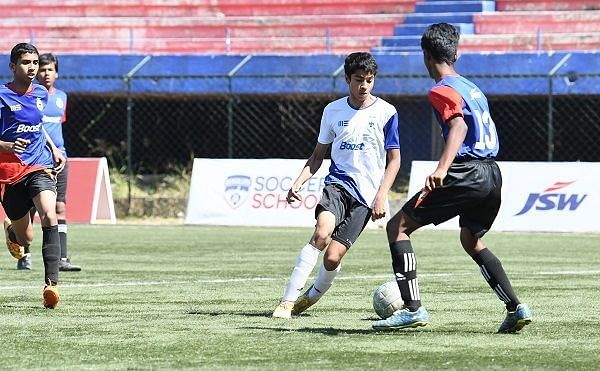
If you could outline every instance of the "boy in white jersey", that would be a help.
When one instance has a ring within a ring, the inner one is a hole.
[[[341,267],[340,261],[364,229],[369,220],[376,220],[385,217],[387,206],[387,194],[400,168],[400,156],[397,112],[394,106],[371,94],[377,72],[377,64],[373,56],[365,52],[357,52],[346,56],[344,67],[345,77],[349,90],[349,96],[331,102],[324,109],[317,143],[311,156],[288,192],[286,201],[290,204],[301,199],[300,190],[303,184],[317,172],[327,151],[331,145],[331,164],[321,199],[315,210],[316,226],[311,239],[301,250],[282,299],[273,313],[273,317],[288,319],[294,315],[298,315],[317,302],[331,286]],[[323,263],[314,284],[299,297],[300,293],[324,249]]]

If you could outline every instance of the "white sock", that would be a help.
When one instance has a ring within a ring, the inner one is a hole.
[[[340,271],[341,267],[340,263],[337,268],[331,271],[327,270],[322,264],[314,284],[308,294],[308,296],[311,300],[315,299],[317,300],[321,298],[325,293],[332,285],[335,278]]]
[[[318,249],[310,244],[306,244],[302,249],[299,255],[282,299],[284,301],[296,301],[305,285],[309,276],[317,262],[320,252]]]

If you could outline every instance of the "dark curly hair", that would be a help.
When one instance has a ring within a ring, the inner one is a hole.
[[[21,56],[22,56],[22,54],[30,53],[39,55],[39,53],[37,49],[34,45],[27,43],[19,43],[14,46],[11,51],[10,58],[10,62],[16,64]]]
[[[49,64],[54,63],[56,73],[57,72],[58,72],[59,65],[58,64],[58,59],[54,54],[50,53],[44,53],[39,56],[39,65],[41,66],[45,66]]]
[[[437,23],[429,26],[421,38],[421,48],[425,51],[429,52],[434,59],[438,61],[447,63],[449,65],[453,65],[456,61],[457,52],[460,35],[456,28],[452,25],[447,23]]]
[[[372,73],[373,75],[377,75],[378,66],[374,57],[370,53],[366,52],[356,52],[350,54],[346,57],[344,67],[345,75],[349,77],[358,70],[362,70],[368,73]]]

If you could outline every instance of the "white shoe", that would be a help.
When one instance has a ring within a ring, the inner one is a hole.
[[[294,302],[290,301],[285,301],[281,300],[279,304],[274,311],[271,318],[291,319],[292,315],[291,316],[292,309],[294,306]]]

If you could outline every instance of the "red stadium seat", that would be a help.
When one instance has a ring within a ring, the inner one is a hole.
[[[600,10],[584,11],[511,11],[497,12],[490,14],[482,14],[475,16],[475,37],[463,37],[462,50],[495,51],[541,50],[549,51],[562,50],[598,50],[600,46]]]
[[[76,53],[167,54],[180,53],[203,54],[226,53],[315,53],[330,52],[339,53],[376,48],[382,45],[382,38],[394,35],[394,27],[404,23],[408,13],[414,18],[417,0],[213,0],[209,1],[185,0],[172,1],[152,0],[70,0],[59,7],[48,6],[47,1],[33,0],[25,3],[15,0],[2,0],[0,4],[0,39],[8,45],[24,41],[32,41],[41,49],[63,54]],[[598,49],[597,40],[600,33],[600,10],[589,10],[600,7],[597,0],[496,0],[496,12],[473,13],[474,35],[463,35],[462,50],[476,51]]]
[[[383,0],[375,2],[368,0],[217,0],[202,3],[192,0],[181,0],[174,3],[155,0],[122,0],[114,2],[99,0],[73,0],[56,7],[48,7],[46,2],[39,0],[22,3],[12,0],[5,0],[0,3],[0,13],[4,15],[0,25],[0,38],[8,44],[31,40],[42,50],[52,50],[58,53],[143,53],[158,54],[181,53],[266,53],[345,52],[370,49],[378,45],[382,37],[392,35],[395,25],[403,22],[405,14],[414,9],[416,0]]]
[[[553,1],[549,0],[496,0],[496,9],[499,11],[529,11],[536,10],[534,11],[549,10],[555,11],[566,10],[598,10],[600,7],[597,0],[557,0]]]

